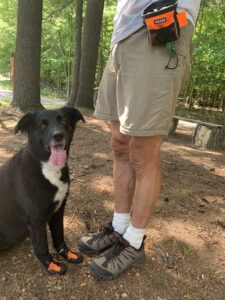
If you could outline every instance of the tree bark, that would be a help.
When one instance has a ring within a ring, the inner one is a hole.
[[[89,108],[93,108],[93,101],[94,85],[96,69],[100,37],[102,25],[102,21],[104,5],[104,0],[87,0],[86,16],[84,26],[81,61],[80,70],[79,83],[79,87],[76,104],[78,106]]]
[[[75,39],[74,37],[75,45],[74,63],[73,66],[73,76],[72,83],[71,92],[67,105],[68,106],[74,107],[75,105],[77,95],[79,86],[79,73],[80,69],[81,53],[82,33],[83,15],[82,17],[83,9],[83,0],[77,0],[76,14],[75,33]]]
[[[212,127],[204,125],[198,124],[196,128],[196,129],[193,141],[194,145],[205,148],[214,149],[218,149],[223,147],[223,143],[225,138],[225,127]]]
[[[22,111],[35,110],[43,108],[40,101],[40,68],[41,46],[42,13],[42,0],[19,0],[18,3],[17,28],[16,49],[15,83],[15,87],[13,95],[13,101],[12,105],[20,108]]]

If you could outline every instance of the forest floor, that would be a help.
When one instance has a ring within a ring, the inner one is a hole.
[[[119,299],[144,300],[223,300],[225,296],[225,163],[225,153],[221,151],[210,151],[196,148],[190,143],[194,128],[184,127],[179,127],[174,137],[165,138],[162,148],[162,177],[163,181],[161,196],[147,229],[147,238],[145,242],[146,259],[145,263],[130,270],[114,281],[98,281],[92,277],[89,270],[90,258],[84,256],[84,261],[80,266],[68,265],[68,270],[65,276],[48,276],[34,255],[29,238],[11,250],[0,255],[0,300],[66,299],[87,300]],[[65,216],[65,231],[68,244],[76,250],[76,243],[80,236],[90,231],[94,231],[110,220],[113,210],[112,156],[110,149],[110,131],[108,126],[105,122],[94,119],[90,112],[85,111],[86,124],[79,124],[72,144],[69,162],[72,181]],[[13,136],[13,129],[18,119],[17,115],[6,111],[0,114],[0,165],[8,159],[26,142],[26,137],[21,135]]]

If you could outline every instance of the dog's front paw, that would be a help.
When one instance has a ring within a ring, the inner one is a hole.
[[[66,265],[55,258],[50,254],[46,255],[39,255],[38,257],[40,261],[41,261],[44,266],[46,270],[50,275],[54,275],[58,274],[59,275],[64,275],[67,269],[67,267]]]
[[[67,266],[63,263],[54,258],[52,258],[51,263],[50,261],[47,265],[46,263],[46,269],[49,274],[52,275],[58,274],[59,275],[64,275],[67,269]]]
[[[80,253],[72,251],[66,246],[64,247],[58,251],[59,254],[68,261],[68,262],[77,264],[82,262],[83,261],[83,257]]]

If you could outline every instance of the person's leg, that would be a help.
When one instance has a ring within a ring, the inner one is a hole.
[[[115,231],[123,235],[127,228],[130,224],[130,213],[135,181],[134,174],[134,170],[130,163],[129,150],[129,145],[131,137],[120,133],[120,124],[116,121],[111,121],[111,131],[112,137],[111,144],[113,155],[114,162],[113,169],[114,190],[115,202],[115,206],[113,218],[112,225]]]
[[[160,149],[162,138],[161,136],[143,137],[134,137],[126,136],[119,132],[119,122],[112,122],[112,148],[114,156],[114,173],[115,209],[113,223],[114,229],[122,234],[125,233],[124,237],[130,244],[137,249],[141,247],[142,242],[146,226],[153,211],[156,202],[159,196],[161,184],[160,165]],[[120,222],[117,216],[121,216],[121,220],[123,217],[123,213],[129,213],[132,203],[132,221],[130,225],[128,219]],[[121,231],[116,228],[121,228]]]
[[[118,239],[118,243],[109,250],[101,255],[96,257],[91,264],[91,271],[94,276],[101,279],[111,279],[115,278],[132,266],[143,261],[145,256],[143,239],[145,229],[159,195],[161,182],[160,177],[160,148],[162,136],[148,137],[132,137],[129,141],[129,153],[124,144],[124,139],[122,134],[122,140],[117,139],[116,143],[116,147],[113,147],[114,157],[114,176],[115,190],[117,190],[116,199],[116,209],[122,211],[127,211],[132,203],[132,222],[126,230],[125,234]],[[133,182],[135,177],[135,187],[132,183],[132,190],[129,186],[131,177]],[[120,193],[122,194],[127,192],[127,196],[120,197]]]
[[[130,245],[137,249],[141,247],[145,231],[150,217],[154,209],[157,199],[158,201],[161,185],[160,162],[160,149],[162,138],[161,136],[154,136],[152,137],[132,137],[130,144],[130,162],[135,171],[136,184],[135,185],[135,190],[132,203],[132,220],[130,225],[127,229],[123,237],[128,241]]]
[[[160,148],[162,140],[162,136],[154,136],[152,137],[133,137],[130,144],[130,157],[131,163],[135,171],[136,181],[135,190],[133,198],[132,207],[132,225],[137,228],[146,228],[149,218],[152,213],[159,196],[161,185],[160,158]]]
[[[119,126],[120,128],[119,122],[113,121],[111,124],[112,144],[111,142],[114,162],[113,171],[114,188],[115,200],[115,211],[118,213],[129,213],[131,208],[131,204],[133,196],[135,184],[135,180],[134,171],[133,167],[130,162],[129,143],[130,143],[131,137],[120,133]]]
[[[119,122],[112,122],[112,148],[114,156],[114,169],[113,176],[114,180],[115,202],[115,211],[118,213],[126,213],[130,212],[131,202],[133,207],[132,212],[132,226],[139,228],[146,228],[151,213],[152,213],[160,192],[161,181],[160,168],[160,148],[162,140],[162,136],[144,137],[132,137],[119,133]]]
[[[149,218],[152,213],[160,192],[161,179],[160,172],[160,149],[162,138],[161,136],[147,137],[131,137],[120,133],[119,128],[119,122],[111,122],[112,136],[112,149],[114,157],[114,170],[113,174],[115,198],[115,209],[114,218],[119,214],[129,213],[132,205],[132,223],[133,227],[142,229],[146,228]],[[116,222],[113,223],[114,227],[116,227]]]

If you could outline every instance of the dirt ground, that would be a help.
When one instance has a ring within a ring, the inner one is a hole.
[[[210,151],[196,148],[191,145],[191,137],[193,129],[179,127],[175,136],[166,138],[162,147],[162,176],[163,180],[161,197],[147,228],[147,238],[145,243],[146,259],[144,264],[130,270],[115,281],[102,282],[93,278],[89,271],[90,258],[86,257],[80,266],[68,265],[68,270],[65,276],[48,276],[34,255],[29,238],[8,252],[0,254],[0,300],[35,299],[74,299],[81,300],[92,299],[101,300],[105,299],[158,300],[181,300],[185,299],[198,300],[225,300],[225,153],[221,151]],[[67,243],[76,250],[76,242],[82,234],[98,229],[101,225],[109,221],[113,212],[112,157],[110,149],[110,132],[108,127],[104,122],[94,119],[90,113],[85,112],[86,118],[86,124],[79,124],[72,144],[69,162],[72,182],[65,217],[65,228]],[[26,138],[21,135],[13,136],[13,128],[18,120],[17,116],[5,113],[0,115],[0,165],[8,159],[26,142]]]

